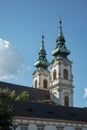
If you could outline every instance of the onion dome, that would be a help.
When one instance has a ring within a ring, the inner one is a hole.
[[[67,55],[71,54],[70,53],[70,51],[66,48],[65,43],[65,39],[63,35],[62,28],[62,24],[61,26],[62,23],[60,19],[59,25],[60,23],[58,36],[56,42],[56,47],[54,51],[52,51],[52,55],[56,58],[67,58]]]
[[[38,54],[39,56],[38,60],[35,62],[34,66],[38,68],[36,69],[47,69],[48,65],[49,67],[49,62],[47,61],[46,56],[47,55],[46,52],[44,44],[44,34],[42,34],[42,41],[40,50]]]

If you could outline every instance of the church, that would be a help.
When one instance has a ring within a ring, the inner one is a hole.
[[[67,57],[70,53],[70,52],[65,45],[65,39],[63,35],[61,23],[62,23],[60,20],[59,32],[58,36],[56,40],[56,46],[54,50],[52,52],[53,57],[54,55],[54,59],[49,63],[46,58],[46,53],[44,45],[44,37],[42,34],[42,44],[40,49],[39,56],[38,60],[36,61],[34,65],[37,69],[36,70],[33,74],[33,86],[34,88],[47,89],[50,91],[50,95],[52,100],[58,104],[64,106],[73,106],[73,83],[72,66],[72,61],[70,61]],[[47,68],[50,64],[50,73]]]
[[[15,113],[15,117],[13,119],[13,130],[64,130],[87,130],[87,108],[78,108],[73,106],[73,95],[74,91],[72,70],[72,66],[73,62],[68,58],[68,55],[70,55],[70,50],[67,49],[65,42],[65,38],[63,34],[62,27],[62,22],[60,19],[59,24],[59,28],[58,35],[56,41],[56,43],[52,52],[53,60],[50,62],[48,61],[46,56],[47,54],[45,49],[44,38],[44,34],[42,34],[42,40],[40,49],[37,60],[34,65],[36,68],[32,75],[33,80],[32,87],[23,86],[19,85],[2,82],[0,82],[0,88],[9,88],[10,90],[14,90],[18,93],[17,94],[24,91],[28,91],[30,96],[28,101],[13,101],[12,104],[14,108]],[[50,67],[50,70],[47,68]]]

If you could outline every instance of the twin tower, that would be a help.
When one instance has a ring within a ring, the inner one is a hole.
[[[50,96],[51,100],[52,100],[58,104],[64,106],[73,106],[73,83],[72,66],[72,61],[70,61],[67,57],[70,53],[70,52],[67,48],[65,44],[65,39],[62,30],[62,23],[60,19],[59,26],[59,31],[58,36],[56,40],[56,46],[54,50],[52,52],[53,57],[54,55],[54,59],[49,63],[47,60],[46,56],[46,52],[44,44],[44,35],[42,35],[42,42],[40,50],[38,54],[38,59],[35,63],[34,65],[37,69],[34,71],[33,76],[33,88],[44,89],[46,89],[50,91]],[[48,69],[49,65],[50,67],[50,72]]]

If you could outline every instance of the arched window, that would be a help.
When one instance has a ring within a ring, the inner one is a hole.
[[[47,80],[45,78],[43,81],[43,88],[47,88],[48,84]]]
[[[64,106],[68,107],[69,105],[69,100],[68,96],[65,96],[64,99]]]
[[[37,80],[35,80],[35,88],[37,88]]]
[[[68,70],[66,69],[65,68],[63,72],[64,78],[65,79],[67,80],[68,78]]]
[[[57,76],[57,73],[55,69],[53,72],[53,80],[56,80]]]

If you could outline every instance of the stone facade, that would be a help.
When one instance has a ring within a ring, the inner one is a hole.
[[[33,88],[44,89],[49,89],[50,87],[50,74],[48,70],[37,70],[33,75]]]
[[[68,60],[64,59],[63,60],[59,59],[54,60],[51,64],[51,80],[50,85],[51,83],[50,88],[51,94],[58,99],[58,102],[57,103],[64,106],[73,106],[73,86],[72,71],[72,62]]]
[[[47,120],[41,119],[37,119],[25,118],[27,117],[22,118],[18,117],[18,119],[15,119],[13,120],[14,124],[15,128],[16,126],[16,130],[87,130],[87,123],[85,122],[77,122],[71,121],[73,122],[67,121],[56,120],[52,120],[46,119]]]

